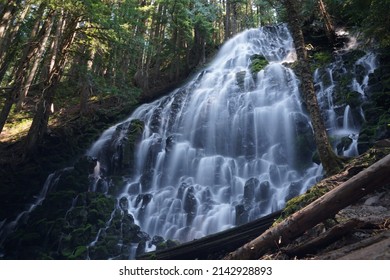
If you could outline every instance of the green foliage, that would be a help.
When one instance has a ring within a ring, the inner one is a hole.
[[[316,185],[311,188],[305,193],[301,195],[291,199],[288,201],[282,213],[281,217],[276,220],[275,223],[278,223],[289,216],[308,205],[312,202],[314,201],[328,192],[327,188],[322,187],[324,186]]]
[[[376,40],[381,47],[385,47],[390,46],[390,31],[388,27],[390,26],[390,19],[388,11],[390,4],[390,0],[348,0],[344,1],[338,0],[326,0],[328,6],[332,14],[340,24],[350,27],[356,27],[363,31],[365,38]]]
[[[268,62],[263,56],[259,55],[253,55],[251,58],[251,63],[250,67],[252,74],[257,73],[264,69],[268,64]]]
[[[366,36],[371,37],[378,41],[381,47],[390,47],[390,29],[389,31],[390,21],[389,11],[390,1],[388,0],[372,0],[368,15],[363,23],[365,28],[365,32]]]
[[[332,55],[328,52],[322,51],[324,52],[315,52],[313,56],[315,63],[319,66],[316,68],[324,66],[330,63],[331,63],[332,59]]]

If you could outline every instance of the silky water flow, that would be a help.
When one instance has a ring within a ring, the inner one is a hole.
[[[244,31],[225,43],[212,63],[185,85],[152,103],[142,105],[126,120],[107,129],[86,153],[96,159],[90,191],[108,192],[111,185],[109,179],[118,165],[126,159],[130,162],[123,177],[125,182],[117,198],[117,209],[131,215],[144,233],[151,237],[155,236],[186,242],[248,222],[283,208],[287,200],[304,192],[321,178],[323,167],[313,162],[315,146],[311,124],[300,95],[298,79],[289,65],[296,60],[292,38],[285,24]],[[333,63],[314,72],[314,81],[318,99],[329,135],[333,138],[334,149],[341,155],[354,156],[358,154],[357,141],[364,114],[360,106],[352,107],[347,103],[338,104],[334,101],[338,82],[334,77],[348,72],[341,53]],[[369,74],[377,68],[375,55],[369,52],[355,63],[353,72],[360,72],[359,78],[353,73],[349,90],[358,94],[360,99],[365,99]],[[25,217],[39,205],[61,174],[61,170],[50,175],[38,199],[12,222],[0,221],[0,244],[16,226],[21,217]],[[135,120],[144,125],[142,136],[134,151],[133,160],[129,160],[129,150],[122,144],[127,141]],[[266,66],[258,72],[253,71],[253,63],[264,58]],[[104,227],[88,246],[95,246]],[[131,256],[134,257],[137,244],[133,245]],[[155,246],[146,246],[146,250],[153,250]]]
[[[135,170],[117,199],[126,205],[125,210],[132,214],[141,228],[151,236],[158,235],[168,239],[187,241],[220,231],[255,219],[282,208],[288,199],[301,193],[314,184],[321,174],[321,168],[311,160],[315,148],[310,121],[303,108],[298,87],[299,82],[292,69],[283,64],[294,61],[295,55],[292,39],[285,25],[248,30],[236,36],[225,44],[209,67],[196,76],[192,81],[168,95],[150,104],[141,105],[120,128],[122,136],[127,135],[126,129],[133,118],[140,120],[146,125],[137,150]],[[101,169],[104,170],[104,144],[119,127],[113,127],[90,149],[89,155],[97,158]],[[255,55],[263,56],[269,63],[259,73],[252,73],[251,64]]]

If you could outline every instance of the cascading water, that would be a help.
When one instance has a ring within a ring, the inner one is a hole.
[[[370,52],[364,55],[356,61],[352,67],[345,65],[349,58],[344,59],[343,56],[350,54],[351,49],[348,52],[342,51],[335,56],[336,58],[335,62],[331,63],[322,69],[316,69],[314,76],[315,85],[320,106],[324,116],[327,129],[330,136],[333,140],[334,149],[340,155],[350,157],[359,155],[357,145],[361,125],[364,120],[364,114],[361,105],[367,98],[366,92],[368,87],[369,76],[377,68],[376,55]],[[345,80],[347,76],[349,85],[341,85]]]
[[[165,239],[176,239],[184,242],[242,224],[282,208],[288,199],[303,192],[315,183],[321,175],[322,167],[312,162],[315,146],[310,121],[303,108],[298,87],[299,82],[294,73],[284,62],[293,62],[295,55],[292,40],[285,25],[247,30],[227,42],[222,48],[212,64],[186,85],[153,103],[140,106],[128,119],[108,129],[93,145],[87,153],[92,158],[82,158],[74,166],[50,175],[37,199],[13,220],[0,221],[0,258],[4,257],[3,246],[9,235],[23,227],[34,237],[44,234],[42,247],[47,246],[49,237],[53,256],[63,258],[133,258],[136,254],[155,248],[144,243],[152,238],[150,244],[156,244]],[[365,101],[369,74],[377,68],[375,55],[369,53],[358,59],[349,59],[347,52],[338,54],[334,63],[315,71],[314,76],[316,90],[327,128],[334,141],[334,148],[340,155],[353,156],[358,153],[356,143],[364,116],[361,105]],[[61,205],[55,215],[47,217],[34,216],[35,223],[31,228],[25,221],[39,208],[49,211],[57,207],[57,197],[61,197]],[[253,74],[253,64],[262,56],[268,63],[261,71]],[[44,231],[45,225],[51,228],[54,223],[57,231]],[[16,234],[12,240],[19,240],[20,235]]]
[[[303,192],[317,181],[322,169],[311,160],[314,149],[312,130],[309,119],[302,108],[297,78],[291,69],[282,64],[287,61],[293,61],[295,54],[292,39],[285,24],[274,27],[267,27],[245,31],[229,41],[223,46],[212,64],[189,83],[157,101],[140,106],[128,120],[106,131],[98,142],[89,150],[89,155],[98,159],[103,178],[111,167],[113,158],[117,159],[122,157],[121,139],[128,134],[127,130],[131,121],[137,119],[145,123],[145,128],[135,156],[135,170],[127,175],[127,182],[118,198],[123,210],[133,215],[137,223],[151,236],[158,235],[168,239],[188,241],[244,223],[282,208],[287,199]],[[270,63],[257,74],[252,74],[250,67],[253,55],[261,55]],[[105,149],[113,134],[119,134],[115,138],[118,146],[109,158]]]

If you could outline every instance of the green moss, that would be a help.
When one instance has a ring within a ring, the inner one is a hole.
[[[124,177],[120,176],[111,176],[110,179],[110,183],[108,191],[108,194],[111,195],[116,196],[122,193],[123,188],[125,184]]]
[[[322,196],[328,191],[326,188],[316,185],[311,188],[305,193],[299,196],[293,198],[288,201],[281,215],[274,223],[278,223],[292,214],[303,208]]]
[[[361,94],[357,92],[348,92],[346,98],[346,103],[352,108],[356,108],[361,105],[362,101]]]
[[[88,248],[85,246],[79,246],[74,249],[74,251],[70,254],[66,254],[65,257],[70,260],[79,260],[86,259],[88,252]]]
[[[254,55],[252,55],[250,59],[251,59],[250,69],[253,75],[259,72],[265,68],[268,64],[268,61],[265,59],[266,58],[260,55],[256,54]]]
[[[87,244],[92,238],[92,225],[88,224],[84,227],[75,229],[71,234],[71,242],[72,246],[78,246]]]
[[[321,67],[328,64],[332,62],[332,57],[331,53],[324,51],[320,51],[322,52],[316,52],[313,54],[313,58],[316,65],[318,65],[318,67]]]

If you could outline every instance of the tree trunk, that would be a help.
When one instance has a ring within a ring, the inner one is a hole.
[[[52,15],[50,12],[45,23],[41,29],[37,37],[32,37],[27,45],[25,49],[15,72],[14,79],[14,84],[10,91],[7,95],[7,99],[3,108],[0,114],[0,134],[3,129],[9,115],[12,106],[21,92],[22,87],[25,83],[28,70],[30,67],[30,62],[34,57],[41,44],[49,37],[52,27]]]
[[[298,62],[298,69],[302,83],[303,97],[307,106],[312,122],[318,153],[322,164],[327,175],[331,175],[337,173],[342,166],[341,161],[334,152],[331,147],[322,117],[315,92],[314,88],[313,79],[307,56],[303,34],[301,27],[301,20],[297,9],[293,0],[285,0],[284,4],[286,8],[288,16],[288,23],[290,27],[296,50]]]
[[[294,247],[282,251],[290,257],[302,257],[309,254],[313,254],[317,252],[321,249],[331,244],[355,230],[362,227],[366,223],[362,221],[357,219],[351,219],[346,222],[341,224],[336,225],[319,236],[304,243],[305,244],[300,244]]]
[[[4,8],[2,12],[0,20],[0,43],[3,38],[4,38],[8,28],[10,26],[12,17],[13,17],[17,10],[20,0],[9,0],[7,5]]]
[[[231,5],[230,1],[232,0],[225,0],[225,14],[226,12],[225,19],[225,26],[224,24],[225,34],[224,39],[225,41],[231,37]]]
[[[52,45],[51,55],[51,59],[49,67],[49,73],[45,81],[41,99],[38,104],[36,113],[34,117],[26,139],[25,150],[25,156],[31,155],[36,151],[38,144],[40,144],[47,129],[51,108],[54,98],[54,94],[62,75],[66,61],[66,57],[68,53],[69,48],[74,40],[78,18],[73,18],[66,24],[58,24],[55,39]],[[62,23],[62,19],[60,19],[58,23]]]
[[[227,255],[224,259],[258,259],[270,249],[275,249],[288,244],[307,230],[326,219],[331,218],[342,209],[358,200],[376,189],[390,184],[390,176],[387,175],[390,173],[390,155],[388,155],[334,189],[330,191],[304,208],[290,216],[280,223],[271,228],[255,239]]]
[[[322,0],[318,0],[318,6],[322,17],[324,22],[326,35],[330,43],[333,45],[335,44],[336,36],[335,30],[332,21],[331,17],[327,11],[326,7],[323,1]]]
[[[46,48],[47,50],[47,45],[53,24],[52,20],[50,19],[51,22],[47,30],[33,59],[30,59],[34,62],[33,63],[29,71],[23,81],[23,83],[21,86],[21,90],[19,94],[17,103],[16,108],[17,111],[21,110],[23,106],[23,104],[32,84],[34,79],[35,78],[40,64],[44,55]]]
[[[28,13],[30,9],[30,5],[27,5],[19,14],[17,19],[13,25],[10,24],[5,33],[0,41],[0,61],[1,65],[4,62],[8,52],[11,51],[11,52],[15,49],[15,45],[11,47],[11,44],[15,44],[15,39],[17,36],[19,30]]]
[[[19,61],[23,61],[26,57],[28,52],[38,39],[36,38],[39,28],[42,23],[42,16],[45,9],[45,4],[41,4],[36,14],[36,19],[34,24],[30,31],[29,41],[23,49],[22,55]],[[8,68],[15,56],[18,51],[18,48],[14,46],[11,48],[7,44],[7,51],[2,54],[0,53],[1,60],[0,73],[0,82],[2,81],[8,69]],[[17,37],[20,26],[14,31],[15,33],[11,41],[17,41]],[[13,74],[16,73],[16,69],[18,66],[17,64],[14,68]],[[22,22],[20,20],[20,25]]]

